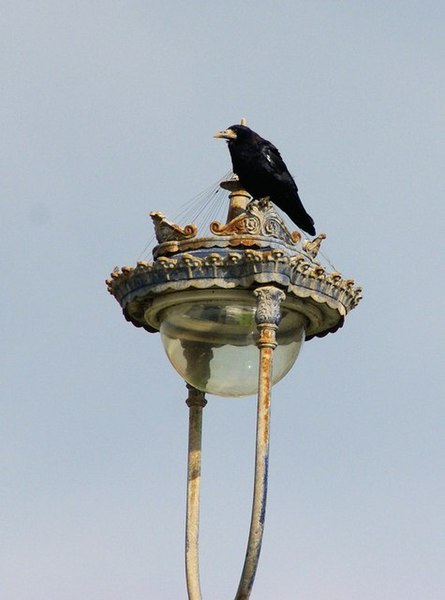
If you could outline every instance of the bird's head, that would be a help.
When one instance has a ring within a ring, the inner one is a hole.
[[[220,138],[227,139],[229,143],[237,141],[239,142],[244,140],[250,137],[252,133],[253,133],[251,129],[243,125],[233,125],[228,128],[224,130],[220,131],[214,134],[213,138]]]

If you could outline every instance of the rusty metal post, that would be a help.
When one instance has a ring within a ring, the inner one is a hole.
[[[272,364],[273,352],[277,345],[276,338],[276,333],[281,317],[280,303],[286,298],[284,292],[273,286],[263,286],[254,291],[257,298],[256,320],[259,336],[257,343],[259,350],[259,371],[257,417],[255,470],[254,493],[249,538],[243,570],[235,600],[247,600],[250,596],[254,581],[258,564],[264,527],[267,492],[270,421],[270,404],[272,381]]]
[[[202,415],[203,408],[207,403],[204,393],[187,384],[189,394],[186,403],[189,408],[189,429],[188,452],[187,496],[185,549],[187,590],[189,600],[201,600],[201,595],[199,571],[199,520],[200,498],[201,463]]]
[[[246,208],[251,198],[250,194],[241,186],[238,179],[232,179],[223,181],[219,184],[222,188],[230,191],[229,198],[230,202],[226,222],[229,223],[239,215],[246,212]]]

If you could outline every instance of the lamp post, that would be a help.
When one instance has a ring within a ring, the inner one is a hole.
[[[139,261],[136,266],[116,269],[107,280],[108,291],[118,300],[127,321],[150,332],[159,332],[169,360],[186,383],[188,388],[189,428],[186,535],[186,581],[189,600],[201,600],[198,547],[201,459],[202,410],[206,403],[205,393],[231,397],[258,394],[254,493],[250,529],[245,560],[235,600],[244,600],[250,597],[258,563],[264,526],[267,489],[271,389],[292,368],[304,341],[336,331],[342,326],[346,315],[360,300],[362,291],[338,272],[328,272],[316,259],[324,234],[303,243],[299,232],[290,232],[267,200],[252,201],[235,177],[220,184],[231,192],[227,223],[210,223],[210,234],[200,238],[195,224],[180,226],[167,220],[161,212],[151,212],[158,244],[153,251],[153,261]]]

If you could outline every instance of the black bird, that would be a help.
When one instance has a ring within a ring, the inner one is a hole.
[[[272,144],[244,125],[233,125],[227,129],[216,133],[214,137],[227,139],[234,172],[238,177],[241,184],[254,199],[267,198],[287,214],[296,225],[311,235],[315,235],[314,221],[304,208],[298,194],[298,189],[293,178],[290,174],[277,148]]]

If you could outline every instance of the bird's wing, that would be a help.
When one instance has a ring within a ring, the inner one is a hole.
[[[265,158],[264,167],[277,178],[287,182],[291,181],[296,189],[296,185],[285,164],[278,149],[271,143],[265,140],[261,147],[261,155]]]

